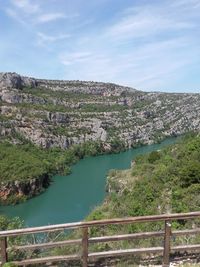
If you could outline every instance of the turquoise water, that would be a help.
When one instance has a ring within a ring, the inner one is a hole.
[[[44,193],[21,204],[14,206],[8,206],[0,207],[0,213],[10,216],[18,216],[24,220],[27,226],[36,226],[70,222],[82,220],[94,207],[102,202],[106,194],[105,190],[106,176],[110,169],[125,169],[129,168],[132,160],[138,155],[147,153],[161,148],[166,145],[174,143],[177,138],[168,138],[160,144],[156,144],[128,150],[128,151],[117,154],[104,155],[93,157],[89,157],[79,161],[79,162],[72,167],[72,174],[67,176],[57,176],[53,177],[53,182],[49,188]]]

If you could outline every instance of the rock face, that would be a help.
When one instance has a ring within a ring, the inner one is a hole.
[[[20,201],[22,197],[29,198],[30,198],[41,193],[44,189],[48,187],[50,183],[50,180],[48,175],[44,175],[43,177],[39,177],[28,181],[18,181],[12,182],[2,183],[0,187],[0,198],[5,204],[9,198],[14,196],[16,202]]]
[[[0,87],[5,88],[12,88],[21,89],[26,86],[29,87],[36,87],[37,85],[37,81],[35,79],[27,77],[23,77],[16,73],[0,73]]]
[[[86,81],[66,81],[38,79],[21,76],[15,73],[0,73],[0,135],[2,139],[9,139],[10,142],[18,143],[20,138],[26,139],[43,148],[58,147],[65,149],[74,144],[80,144],[89,141],[101,141],[106,148],[110,149],[113,145],[118,145],[120,141],[126,148],[140,144],[150,144],[163,138],[169,136],[176,136],[189,131],[200,129],[200,94],[180,94],[158,93],[148,93],[110,83],[102,83]]]
[[[70,119],[68,115],[64,113],[54,112],[56,113],[48,112],[47,115],[49,121],[55,123],[68,123]]]

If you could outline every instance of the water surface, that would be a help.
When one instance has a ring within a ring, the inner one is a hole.
[[[0,207],[0,214],[4,214],[10,216],[18,216],[24,220],[27,226],[37,226],[78,221],[82,220],[94,207],[102,202],[106,194],[105,190],[106,176],[110,169],[125,169],[129,168],[132,160],[138,155],[147,153],[161,148],[166,145],[174,143],[177,138],[168,138],[160,144],[156,144],[128,150],[128,151],[117,154],[104,155],[93,157],[89,157],[79,161],[79,162],[72,167],[72,174],[65,176],[57,176],[53,177],[53,182],[49,188],[44,193],[21,204],[14,206],[8,206]]]

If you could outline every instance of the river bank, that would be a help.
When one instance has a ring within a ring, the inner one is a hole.
[[[107,172],[111,169],[126,169],[130,167],[132,159],[139,155],[145,154],[151,152],[151,151],[160,149],[165,146],[176,142],[177,138],[168,138],[161,143],[148,146],[144,146],[116,154],[110,154],[84,158],[72,166],[72,171],[70,175],[66,176],[55,176],[52,178],[53,182],[50,187],[48,187],[44,193],[15,206],[4,206],[0,207],[0,211],[1,213],[11,217],[18,216],[24,220],[27,226],[37,226],[49,224],[69,222],[82,220],[98,205],[103,201],[106,195],[106,190],[105,192]]]
[[[4,205],[9,204],[17,204],[21,202],[23,202],[30,198],[34,197],[40,194],[45,191],[46,187],[47,189],[51,182],[50,174],[45,174],[41,176],[27,181],[12,181],[5,183],[1,183],[0,192],[0,203]]]
[[[10,204],[14,205],[23,202],[44,192],[50,185],[52,181],[52,176],[57,174],[64,175],[70,174],[71,170],[71,166],[83,158],[89,156],[94,156],[114,152],[119,152],[110,147],[108,150],[102,142],[87,142],[81,145],[75,145],[66,150],[62,150],[57,148],[53,149],[42,149],[26,142],[20,145],[15,145],[8,143],[0,143],[0,204],[3,205]],[[120,145],[118,149],[124,149]]]
[[[53,149],[42,149],[31,144],[25,140],[21,140],[25,143],[17,146],[10,143],[0,143],[0,198],[0,205],[15,205],[25,201],[42,193],[52,184],[52,175],[66,175],[70,174],[72,165],[85,157],[102,155],[106,154],[119,153],[128,149],[125,144],[125,143],[119,140],[114,140],[109,144],[101,142],[88,141],[80,145],[74,145],[65,151],[57,148]],[[140,147],[147,144],[138,143],[133,148]]]

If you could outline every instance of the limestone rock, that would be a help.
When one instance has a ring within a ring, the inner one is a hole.
[[[26,86],[27,87],[36,87],[37,85],[37,81],[35,79],[27,77],[23,77],[18,74],[13,72],[14,73],[9,72],[7,73],[2,72],[4,73],[0,73],[0,87],[3,88],[12,88],[21,89]]]

